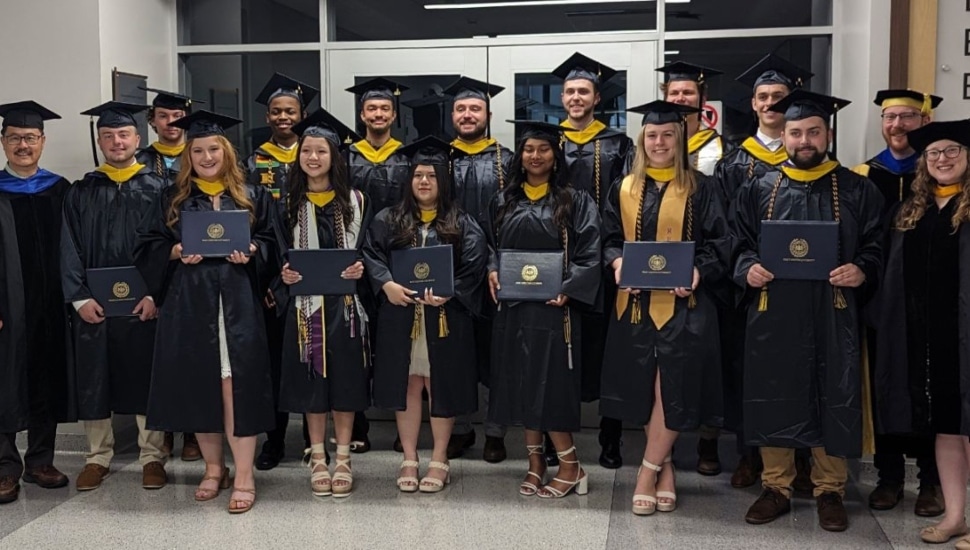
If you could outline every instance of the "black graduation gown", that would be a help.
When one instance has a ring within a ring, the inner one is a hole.
[[[409,189],[409,180],[410,162],[407,156],[397,151],[390,155],[387,159],[380,163],[374,163],[367,159],[359,150],[356,144],[351,144],[347,149],[347,155],[349,175],[352,186],[364,192],[373,202],[373,212],[379,212],[385,208],[396,205],[400,201],[403,192]]]
[[[834,288],[826,281],[775,280],[768,285],[767,311],[758,311],[760,290],[747,288],[746,273],[757,262],[761,220],[766,218],[771,191],[780,173],[776,171],[744,184],[738,192],[732,227],[738,248],[733,274],[735,283],[747,289],[745,303],[747,310],[743,391],[743,415],[745,443],[756,446],[783,447],[824,447],[828,455],[851,458],[861,455],[862,437],[860,334],[861,326],[860,297],[866,289],[841,289],[848,306],[844,309],[834,308]],[[839,231],[840,263],[855,262],[867,277],[864,286],[877,284],[882,264],[881,195],[872,183],[842,166],[835,169],[838,182],[841,219]],[[834,220],[831,175],[827,174],[808,185],[783,177],[775,203],[773,220]]]
[[[145,414],[151,374],[156,321],[141,322],[137,316],[109,318],[98,324],[90,324],[82,320],[71,303],[76,301],[93,298],[86,284],[86,269],[134,265],[134,253],[137,243],[136,231],[143,219],[153,213],[153,204],[167,184],[146,166],[128,181],[118,185],[101,172],[91,172],[68,189],[64,201],[64,221],[61,240],[61,278],[64,297],[69,309],[71,318],[78,418],[82,420],[96,420],[110,417],[111,413],[130,414]],[[148,283],[149,295],[158,298],[159,286]]]
[[[912,183],[915,178],[915,172],[911,172],[899,174],[882,164],[879,160],[879,155],[868,160],[863,164],[852,169],[873,182],[884,198],[884,207],[883,214],[887,216],[900,203],[913,195],[911,187]]]
[[[878,293],[877,338],[880,351],[874,373],[877,433],[898,434],[970,434],[970,289],[970,224],[962,223],[957,233],[953,233],[951,218],[958,197],[953,197],[941,211],[930,198],[930,207],[912,230],[892,232],[884,278]]]
[[[136,152],[136,161],[146,166],[159,176],[166,180],[169,184],[174,183],[175,179],[180,171],[180,164],[179,157],[175,157],[171,167],[167,167],[165,159],[170,158],[158,151],[152,144]]]
[[[591,141],[581,145],[570,140],[567,133],[563,145],[571,185],[575,188],[585,191],[594,199],[596,208],[601,210],[602,205],[612,185],[617,184],[629,172],[635,151],[635,147],[631,139],[623,133],[606,127]],[[585,403],[599,399],[602,362],[609,320],[602,308],[615,300],[616,288],[612,279],[604,274],[599,292],[593,308],[580,312],[584,329],[581,334],[582,344],[582,398]],[[597,142],[600,148],[599,169],[600,178],[596,181],[596,152]]]
[[[573,201],[571,225],[567,228],[568,242],[568,264],[564,272],[563,293],[570,298],[566,308],[570,315],[572,350],[570,358],[565,337],[563,308],[536,302],[500,303],[494,322],[488,420],[500,425],[521,425],[530,430],[573,432],[580,430],[581,389],[583,365],[580,361],[583,343],[580,337],[585,327],[580,312],[595,303],[601,282],[600,218],[593,199],[585,192],[569,189]],[[502,197],[501,193],[494,198],[490,209],[492,222],[489,234],[494,250],[510,249],[544,251],[563,250],[561,231],[554,221],[554,202],[549,194],[535,202],[523,198],[509,211],[497,232],[494,228]],[[492,255],[489,271],[498,270],[497,256]]]
[[[246,168],[248,175],[248,184],[262,186],[269,191],[272,197],[278,199],[285,188],[292,164],[280,161],[269,152],[259,146],[248,158],[246,162]]]
[[[641,295],[642,321],[638,325],[630,322],[631,299],[619,320],[613,303],[609,310],[609,328],[603,365],[600,413],[606,417],[622,419],[640,425],[648,424],[654,403],[654,381],[659,367],[666,428],[677,431],[695,430],[699,425],[720,426],[722,422],[721,364],[717,313],[712,292],[707,287],[707,281],[717,281],[725,276],[731,250],[728,225],[714,182],[697,171],[698,187],[690,200],[695,226],[689,238],[686,215],[681,240],[695,242],[695,265],[702,280],[694,294],[697,306],[688,308],[688,298],[677,298],[674,316],[658,331],[649,315],[649,299],[647,290]],[[603,208],[603,263],[608,272],[612,272],[611,263],[622,256],[624,236],[620,204],[620,186],[614,186]],[[658,189],[654,181],[647,179],[642,218],[642,240],[655,240],[660,203],[667,188]]]
[[[137,264],[143,275],[154,280],[164,279],[163,301],[160,305],[152,382],[148,403],[148,429],[196,433],[215,433],[224,431],[218,324],[219,300],[222,296],[228,349],[231,366],[236,436],[252,436],[273,428],[275,411],[262,302],[270,278],[280,272],[280,237],[275,226],[275,203],[264,187],[247,185],[246,190],[255,210],[255,221],[252,226],[252,241],[258,249],[246,265],[231,264],[225,258],[207,258],[197,265],[184,265],[179,259],[169,260],[170,249],[181,241],[180,222],[169,228],[166,222],[175,187],[167,189],[138,231]],[[182,211],[211,211],[213,206],[210,198],[193,186],[191,194],[182,205]],[[221,196],[220,210],[240,210],[227,192]]]
[[[67,315],[60,283],[60,239],[63,196],[70,184],[63,178],[50,174],[57,182],[44,190],[34,193],[0,193],[0,318],[4,325],[0,332],[0,433],[13,433],[30,427],[71,420],[68,413],[66,329]]]
[[[439,332],[439,312],[426,305],[423,318],[430,362],[431,402],[431,416],[445,418],[474,413],[477,409],[478,401],[476,363],[472,360],[474,351],[473,317],[477,315],[485,285],[488,245],[483,231],[468,214],[460,213],[459,222],[462,238],[459,250],[453,249],[455,296],[444,304],[449,334],[442,339]],[[405,411],[412,342],[410,337],[415,315],[415,305],[401,307],[389,303],[381,287],[392,279],[390,265],[392,237],[388,223],[389,208],[378,213],[370,226],[363,251],[366,272],[379,302],[377,336],[379,347],[375,354],[373,389],[375,407],[397,411]],[[432,224],[428,231],[425,246],[442,245]]]
[[[355,309],[352,318],[346,315],[344,296],[326,296],[323,303],[327,365],[326,378],[313,372],[308,364],[301,362],[297,323],[297,298],[289,294],[289,287],[278,280],[274,284],[276,303],[285,311],[279,404],[279,410],[296,413],[326,413],[332,411],[364,411],[370,406],[370,351],[363,321]],[[337,248],[334,216],[336,203],[332,201],[322,208],[314,206],[320,249]],[[357,242],[357,251],[362,250],[367,229],[372,217],[369,200],[364,199],[362,208],[363,214]],[[358,281],[359,296],[368,283],[366,277]],[[293,233],[286,233],[288,249],[293,247]],[[281,218],[285,220],[284,201],[279,201]]]

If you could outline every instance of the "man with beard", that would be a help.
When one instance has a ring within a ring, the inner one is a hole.
[[[715,176],[721,188],[725,211],[729,209],[738,189],[747,181],[758,178],[781,165],[788,157],[782,138],[785,121],[783,114],[770,110],[772,106],[812,77],[811,73],[774,54],[768,54],[735,80],[752,88],[751,107],[758,120],[757,133],[725,155],[716,165]],[[744,446],[740,420],[741,396],[741,382],[744,336],[745,310],[736,306],[735,287],[729,279],[716,282],[714,286],[718,309],[725,393],[725,426],[737,433],[737,446],[740,459],[731,480],[731,485],[736,488],[746,488],[757,482],[762,469],[759,449]],[[718,430],[705,428],[698,448],[699,460],[697,470],[704,475],[721,471],[717,443]],[[798,476],[794,485],[798,489],[812,490],[808,474],[810,467],[807,458],[796,457]]]
[[[861,313],[863,284],[875,285],[882,266],[882,198],[873,184],[827,156],[833,133],[828,119],[850,102],[797,89],[770,108],[785,115],[784,143],[789,159],[779,169],[743,184],[736,197],[732,228],[737,244],[734,281],[747,289],[744,302],[747,312],[743,384],[743,420],[746,443],[761,447],[763,493],[745,514],[747,523],[765,524],[790,511],[795,448],[810,448],[814,459],[812,474],[820,527],[830,531],[843,531],[849,526],[843,500],[847,472],[846,459],[860,457],[862,449]],[[828,274],[828,280],[776,279],[762,264],[759,247],[763,220],[834,221],[838,224],[838,266]]]
[[[599,208],[612,185],[620,180],[629,171],[635,149],[631,139],[623,133],[610,128],[595,118],[594,113],[601,100],[600,88],[616,74],[615,70],[577,52],[555,69],[552,74],[564,80],[561,98],[567,117],[560,125],[577,131],[564,133],[563,146],[571,185],[590,194]],[[582,313],[582,327],[581,338],[583,402],[599,400],[600,382],[608,321],[607,317],[601,310],[603,304],[613,303],[616,292],[615,282],[610,277],[603,277],[595,308]],[[615,469],[623,466],[620,452],[622,425],[621,420],[603,417],[600,424],[599,442],[601,446],[600,464],[606,468]],[[551,446],[546,442],[547,461],[556,462],[549,454]]]
[[[89,269],[132,266],[137,229],[143,217],[151,211],[167,182],[134,158],[140,139],[133,114],[148,109],[147,105],[108,102],[80,114],[97,117],[97,142],[106,162],[73,184],[65,194],[61,243],[61,281],[65,302],[72,304],[73,356],[78,418],[82,420],[90,448],[85,465],[75,482],[79,491],[96,490],[108,475],[114,452],[113,414],[136,414],[144,489],[159,489],[168,483],[164,465],[168,455],[163,449],[164,433],[146,429],[146,412],[152,365],[157,311],[152,297],[159,289],[148,288],[148,294],[139,300],[128,317],[106,317],[102,305],[94,297],[87,278]]]
[[[0,505],[18,499],[21,480],[46,488],[60,488],[68,483],[68,478],[53,466],[57,422],[67,420],[63,407],[67,404],[65,350],[66,311],[59,282],[59,247],[62,199],[70,183],[64,178],[40,168],[38,164],[45,145],[44,121],[61,117],[32,101],[0,105],[3,120],[0,137],[7,160],[6,168],[0,172],[0,366],[0,455]],[[27,450],[22,460],[16,445],[17,432],[25,429],[27,433]]]
[[[701,109],[708,98],[706,79],[721,74],[723,72],[680,61],[677,61],[656,70],[665,74],[665,80],[660,87],[665,101]],[[732,148],[728,142],[713,129],[701,129],[701,113],[687,117],[688,156],[693,167],[706,175],[712,175],[717,163]]]
[[[384,208],[395,205],[402,196],[402,192],[409,184],[409,159],[398,151],[403,144],[391,136],[391,129],[398,116],[398,98],[408,88],[384,78],[377,78],[346,89],[361,98],[359,116],[366,129],[365,138],[349,146],[348,162],[351,184],[366,193],[373,202],[374,212],[378,212]]]
[[[455,153],[452,162],[452,173],[456,198],[461,209],[470,215],[483,227],[488,227],[488,208],[491,198],[504,187],[513,155],[511,151],[487,135],[491,117],[490,100],[505,88],[463,76],[443,92],[454,97],[452,120],[457,137],[452,143]],[[480,379],[486,383],[485,399],[486,409],[488,401],[487,385],[490,356],[492,324],[491,319],[495,307],[493,302],[483,293],[483,306],[484,318],[475,320],[475,353]],[[475,443],[475,435],[468,414],[456,418],[447,450],[448,459],[458,458]],[[497,463],[506,459],[507,453],[504,443],[506,427],[485,421],[485,439],[483,458],[486,462]]]
[[[883,214],[886,227],[891,223],[890,217],[900,203],[912,194],[911,185],[914,179],[919,156],[909,144],[907,133],[931,122],[932,111],[942,102],[942,98],[910,90],[880,90],[873,102],[882,109],[881,129],[887,148],[853,170],[873,181],[885,200]],[[874,464],[878,474],[878,481],[868,500],[870,508],[877,510],[890,510],[902,500],[905,477],[905,455],[915,458],[919,471],[919,494],[914,507],[916,516],[931,517],[943,514],[945,510],[936,463],[934,437],[875,434]],[[876,334],[871,329],[867,335],[868,364],[873,368],[876,364]]]
[[[157,141],[139,151],[136,156],[138,162],[147,166],[160,176],[172,183],[180,170],[179,157],[185,147],[184,130],[170,124],[191,113],[193,99],[183,95],[152,88],[140,88],[157,94],[148,113],[148,122],[158,137]],[[193,440],[196,459],[200,457]],[[195,103],[205,103],[200,100]]]

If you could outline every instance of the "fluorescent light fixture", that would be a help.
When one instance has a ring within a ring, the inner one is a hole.
[[[564,5],[582,5],[612,3],[610,4],[656,1],[654,0],[523,0],[519,1],[477,2],[472,2],[449,4],[425,4],[423,9],[430,10],[467,9],[475,9],[509,7],[526,7],[541,6]],[[685,3],[689,3],[691,0],[666,0],[666,4]]]
[[[681,51],[677,50],[666,50],[668,51],[664,51],[664,55],[679,55]]]

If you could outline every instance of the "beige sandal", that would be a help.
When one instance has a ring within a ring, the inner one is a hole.
[[[218,476],[207,475],[202,478],[200,485],[195,492],[195,500],[201,502],[209,501],[214,499],[220,494],[221,490],[227,489],[231,486],[231,482],[229,472],[229,468],[223,466],[222,474]],[[217,481],[217,487],[215,490],[202,488],[201,484],[207,481]]]
[[[401,476],[396,481],[396,483],[401,492],[410,493],[418,492],[419,481],[416,476]],[[403,460],[400,469],[409,468],[413,468],[418,469],[420,465],[418,460]]]
[[[336,460],[333,477],[332,489],[332,493],[335,498],[340,498],[350,496],[353,490],[353,476],[350,461],[350,445],[338,445],[336,452]],[[343,472],[337,470],[343,468]],[[337,482],[344,482],[338,485]]]
[[[332,481],[326,461],[326,457],[320,459],[314,458],[310,449],[306,449],[305,454],[311,473],[310,484],[313,495],[320,497],[330,496],[332,493]]]
[[[256,492],[255,488],[243,488],[233,487],[232,489],[233,493],[248,493],[253,495],[253,500],[244,500],[231,498],[228,507],[228,512],[231,514],[241,514],[250,511],[254,506],[256,498]]]
[[[448,463],[434,461],[429,462],[429,469],[438,469],[446,472],[446,478],[443,480],[426,475],[420,482],[419,488],[422,493],[436,493],[442,491],[445,485],[447,485],[450,481],[450,467]]]
[[[677,509],[677,496],[675,492],[663,491],[657,491],[656,496],[658,500],[656,508],[658,512],[671,512]],[[669,455],[663,462],[664,466],[671,471],[672,476],[674,471],[672,464],[671,458]],[[659,474],[658,472],[657,483],[659,485]],[[659,499],[666,499],[668,502],[664,502]]]
[[[654,514],[657,510],[658,501],[656,495],[636,494],[633,496],[632,513],[639,516],[648,516]],[[656,472],[659,479],[659,473],[662,469],[662,467],[651,463],[643,458],[641,468],[637,471],[637,479],[643,467]],[[638,505],[637,502],[646,502],[646,505]]]

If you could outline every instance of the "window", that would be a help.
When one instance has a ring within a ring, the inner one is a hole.
[[[188,45],[278,43],[319,42],[319,20],[320,0],[177,0],[179,27],[179,45]]]
[[[790,1],[768,0],[746,0],[742,2],[725,0],[691,0],[687,2],[672,3],[668,0],[665,6],[665,31],[684,31],[808,26],[823,26],[830,25],[832,20],[832,0],[806,0]]]
[[[566,116],[561,97],[564,82],[556,76],[546,73],[538,73],[532,74],[520,73],[515,75],[515,118],[519,120],[538,120],[556,124],[560,123]],[[626,71],[618,71],[616,75],[603,85],[600,90],[601,101],[596,110],[596,118],[608,126],[621,132],[625,132],[627,123],[627,104],[626,100],[627,80]]]

